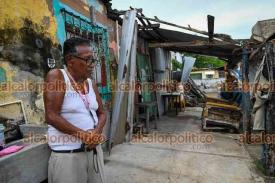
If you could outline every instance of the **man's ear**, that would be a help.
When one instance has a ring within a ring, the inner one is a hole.
[[[66,56],[66,63],[67,67],[70,66],[72,66],[72,57],[73,56],[70,55]]]
[[[73,67],[73,64],[71,59],[67,60],[67,67]]]

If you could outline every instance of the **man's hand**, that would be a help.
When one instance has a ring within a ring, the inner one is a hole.
[[[77,137],[81,139],[83,143],[88,144],[91,142],[91,134],[88,132],[84,131],[80,131],[77,133]]]
[[[84,143],[87,144],[89,149],[93,149],[94,148],[99,144],[104,142],[106,138],[105,137],[105,136],[100,133],[100,132],[95,129],[91,130],[86,131],[90,134],[90,136],[89,143]]]
[[[90,133],[91,141],[93,144],[99,144],[104,142],[106,138],[105,137],[101,132],[96,129],[92,129],[94,130],[89,130],[86,132]]]
[[[98,133],[98,131],[94,129],[93,130],[83,131],[79,132],[77,136],[87,145],[89,146],[87,147],[91,149],[97,146],[99,144],[104,142],[106,138],[105,137],[105,136],[100,133]]]
[[[98,127],[92,130],[93,131],[98,134],[102,134],[103,130],[104,129]]]

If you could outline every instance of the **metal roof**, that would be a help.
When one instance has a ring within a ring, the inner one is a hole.
[[[148,47],[158,47],[165,48],[166,50],[182,52],[188,52],[218,57],[225,60],[231,61],[235,57],[232,51],[241,47],[233,43],[222,41],[214,40],[213,42],[209,42],[207,37],[200,36],[186,33],[177,31],[159,28],[155,28],[153,29],[139,29],[139,36],[145,39],[150,43]]]

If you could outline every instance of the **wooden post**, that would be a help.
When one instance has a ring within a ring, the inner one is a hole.
[[[249,132],[246,134],[250,134],[251,132],[251,126],[250,121],[251,115],[251,110],[250,91],[248,74],[249,72],[248,51],[246,48],[243,48],[242,65],[242,101],[243,119],[243,126],[242,130],[245,132]]]
[[[215,17],[210,15],[207,15],[208,29],[209,42],[213,42],[214,38],[214,23]]]

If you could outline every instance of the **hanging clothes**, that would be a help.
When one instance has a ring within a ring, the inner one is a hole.
[[[266,57],[264,55],[261,65],[260,64],[259,69],[256,73],[253,87],[252,92],[252,93],[255,98],[255,102],[253,106],[252,113],[254,115],[253,126],[253,130],[265,130],[265,119],[266,103],[268,99],[268,92],[269,81],[264,77],[262,73],[265,60]]]

